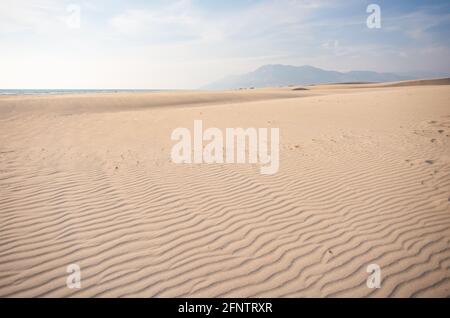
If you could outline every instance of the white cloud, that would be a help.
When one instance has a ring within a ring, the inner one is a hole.
[[[201,34],[203,25],[203,21],[196,11],[191,6],[190,1],[183,0],[164,4],[156,8],[134,9],[129,9],[109,19],[109,24],[114,32],[116,32],[124,36],[149,38],[155,40],[159,40],[165,42],[175,42],[181,39],[190,38],[198,38]]]
[[[442,65],[449,70],[448,59],[448,46],[440,41],[441,46],[429,43],[430,34],[429,29],[450,18],[442,13],[438,18],[422,11],[389,18],[387,13],[383,15],[383,28],[377,32],[369,32],[365,26],[366,11],[363,5],[360,15],[342,13],[349,2],[325,0],[269,0],[256,2],[221,11],[215,10],[213,5],[205,7],[202,1],[174,1],[124,2],[105,0],[87,1],[81,0],[0,0],[0,86],[7,87],[42,86],[101,87],[194,88],[227,75],[246,72],[268,63],[308,64],[331,69],[367,69],[390,70],[407,69],[425,62],[434,69]],[[70,30],[65,24],[69,3],[80,3],[82,10],[81,30]],[[399,38],[405,41],[405,33],[411,40],[406,47],[396,42]],[[339,14],[333,15],[332,9],[337,6]],[[350,7],[357,1],[352,0]]]
[[[62,18],[66,15],[65,6],[61,1],[49,0],[23,1],[25,0],[2,0],[0,3],[0,32],[3,33],[26,32],[44,32],[50,30],[54,30],[56,26],[61,26],[63,22]]]
[[[412,39],[417,41],[424,40],[429,40],[432,38],[429,32],[431,28],[438,26],[443,23],[450,23],[450,14],[431,14],[423,10],[410,13],[385,19],[387,23],[386,30],[396,32],[402,32]]]

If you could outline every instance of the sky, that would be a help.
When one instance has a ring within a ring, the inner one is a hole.
[[[62,88],[173,89],[194,89],[230,75],[246,73],[266,64],[308,65],[336,71],[363,70],[399,73],[417,71],[450,73],[450,1],[446,0],[369,0],[226,0],[132,0],[128,1],[110,0],[0,0],[0,88]],[[369,28],[366,22],[371,12],[367,12],[368,4],[377,4],[381,10],[381,28]]]

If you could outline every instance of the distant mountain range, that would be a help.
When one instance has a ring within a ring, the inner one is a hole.
[[[346,72],[330,71],[306,65],[302,66],[278,65],[265,65],[252,72],[246,74],[228,77],[203,87],[205,89],[222,89],[255,88],[272,87],[294,85],[307,85],[333,83],[364,82],[386,82],[407,80],[444,77],[448,76],[448,74],[442,74],[422,72],[416,74],[412,73],[395,74],[393,73],[381,73],[370,71],[354,71]]]

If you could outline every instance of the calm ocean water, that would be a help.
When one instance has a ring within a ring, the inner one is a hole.
[[[0,89],[0,95],[38,95],[61,94],[76,94],[99,93],[118,93],[125,92],[129,93],[140,92],[152,92],[169,91],[167,90],[143,89]]]

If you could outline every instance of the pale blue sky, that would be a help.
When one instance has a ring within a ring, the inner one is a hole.
[[[264,64],[312,65],[318,67],[342,71],[351,70],[367,70],[397,72],[420,71],[450,72],[450,0],[433,1],[403,0],[399,1],[329,0],[243,0],[225,1],[189,0],[144,1],[94,0],[90,1],[38,0],[0,0],[0,88],[195,88],[229,75],[248,72]],[[382,29],[370,29],[366,27],[367,5],[376,2],[381,8]],[[81,9],[79,29],[73,22],[71,4]]]

